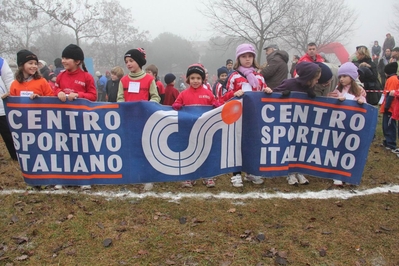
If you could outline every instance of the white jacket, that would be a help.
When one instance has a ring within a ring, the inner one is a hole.
[[[11,69],[5,59],[1,58],[3,59],[3,63],[1,67],[0,84],[0,97],[9,92],[9,87],[10,89],[11,84],[14,80],[14,75]],[[5,116],[5,112],[2,99],[0,99],[0,116]]]

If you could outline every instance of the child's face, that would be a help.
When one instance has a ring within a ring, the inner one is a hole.
[[[65,70],[69,71],[73,71],[77,69],[80,63],[80,60],[76,60],[69,58],[62,57],[62,65],[63,65]]]
[[[56,82],[56,76],[55,76],[51,78],[52,83],[53,82]]]
[[[233,64],[231,63],[230,63],[226,65],[227,69],[230,70],[233,68]]]
[[[146,70],[146,73],[149,74],[155,78],[156,77],[154,73],[150,70]]]
[[[111,74],[111,80],[113,80],[114,81],[118,79],[117,75],[116,75],[112,73]]]
[[[133,73],[138,73],[141,69],[137,63],[134,59],[130,57],[126,57],[125,59],[125,63],[128,70]]]
[[[189,76],[189,85],[194,88],[196,89],[203,85],[202,77],[198,74],[196,73],[194,73]]]
[[[23,68],[23,72],[27,74],[28,76],[33,75],[37,72],[38,68],[38,62],[35,60],[31,60],[25,63],[24,62]]]
[[[224,82],[227,78],[228,75],[226,73],[222,73],[219,77],[220,81],[223,81]]]
[[[321,74],[320,72],[315,78],[311,80],[310,84],[310,88],[313,88],[318,82],[319,77],[320,79]]]
[[[248,68],[252,66],[253,64],[254,59],[254,55],[251,53],[246,53],[242,55],[240,55],[239,59],[240,65],[246,68]]]
[[[345,86],[351,84],[351,77],[347,75],[343,75],[339,76],[339,81],[341,85]]]

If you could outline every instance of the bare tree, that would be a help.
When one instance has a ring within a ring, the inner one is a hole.
[[[39,13],[42,12],[46,14],[55,21],[59,23],[59,24],[72,30],[75,37],[76,43],[78,45],[80,44],[80,40],[93,38],[99,36],[99,21],[100,17],[95,4],[90,4],[88,0],[67,0],[63,1],[59,0],[54,1],[52,0],[26,0],[30,3],[24,8],[29,8],[30,10],[34,10]]]
[[[230,43],[243,42],[247,42],[253,44],[257,51],[257,61],[259,62],[261,57],[262,51],[266,41],[270,41],[278,37],[284,36],[287,33],[285,29],[295,22],[290,18],[292,9],[299,0],[211,0],[204,4],[206,9],[202,11],[202,14],[209,18],[211,28],[220,36],[224,36]]]
[[[353,32],[353,26],[357,19],[357,16],[354,11],[346,4],[344,0],[304,0],[295,7],[295,12],[291,12],[291,20],[296,23],[291,23],[291,26],[286,29],[288,34],[282,37],[288,46],[302,54],[307,48],[307,44],[314,41],[320,48],[324,45],[333,42],[342,42]]]
[[[97,59],[95,63],[97,66],[108,67],[119,65],[123,62],[123,54],[130,49],[140,47],[139,45],[147,42],[148,36],[147,38],[148,32],[144,31],[140,32],[139,29],[133,26],[134,20],[132,18],[133,16],[130,9],[123,8],[119,1],[102,0],[98,4],[100,15],[99,21],[101,28],[101,36],[94,40],[93,44],[96,48],[95,55]],[[120,18],[129,18],[125,20]]]
[[[1,1],[2,8],[0,12],[0,31],[2,37],[0,43],[0,51],[8,53],[14,53],[20,49],[32,49],[31,44],[36,39],[35,37],[39,30],[51,20],[38,15],[34,10],[16,8],[16,6],[23,5],[21,1],[18,0],[14,1]]]

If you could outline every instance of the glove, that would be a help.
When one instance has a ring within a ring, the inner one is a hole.
[[[179,103],[176,103],[176,102],[172,104],[172,108],[177,111],[181,109],[183,105]]]
[[[311,90],[308,90],[307,95],[308,93],[308,97],[313,98],[317,97],[316,96],[315,91],[314,93],[313,89],[309,89]]]
[[[218,101],[214,101],[213,103],[213,107],[216,108],[220,107],[222,104]]]
[[[290,95],[291,91],[289,90],[285,90],[283,91],[282,92],[282,97],[288,97]]]

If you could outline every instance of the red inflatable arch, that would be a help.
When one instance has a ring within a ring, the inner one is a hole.
[[[326,54],[332,54],[332,53],[336,55],[338,59],[341,63],[342,64],[346,62],[348,62],[349,54],[346,49],[342,44],[337,42],[333,42],[333,43],[326,44],[321,46],[318,49],[318,53],[323,52]]]

